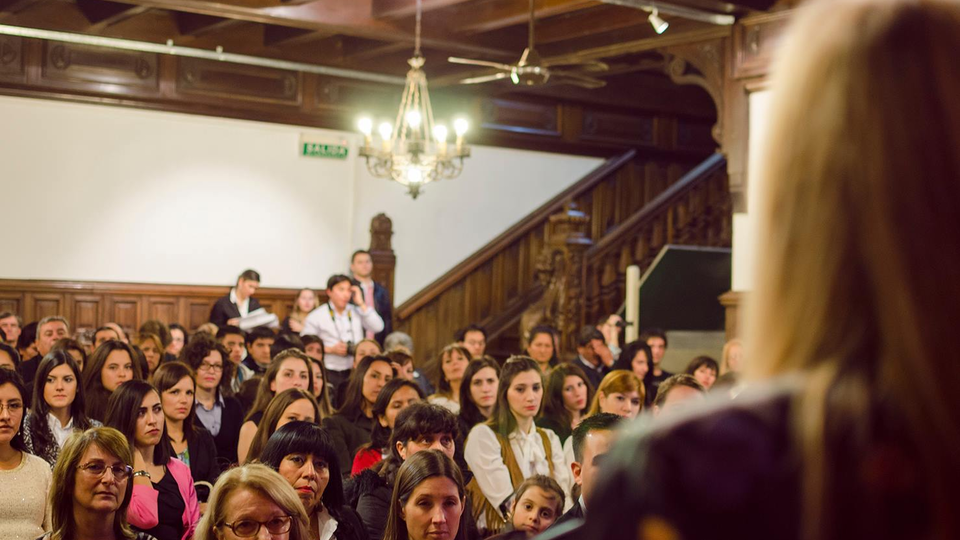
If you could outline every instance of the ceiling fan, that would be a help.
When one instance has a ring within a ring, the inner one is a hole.
[[[589,74],[608,70],[609,66],[603,62],[595,61],[567,62],[554,64],[548,60],[543,60],[534,48],[534,8],[535,0],[530,0],[530,15],[528,37],[528,46],[523,52],[519,61],[514,64],[506,64],[495,62],[454,57],[448,57],[450,63],[488,67],[498,70],[496,73],[468,78],[458,81],[462,84],[476,84],[500,80],[509,77],[513,83],[518,85],[537,86],[549,83],[568,84],[593,89],[605,86],[606,82]],[[562,66],[564,69],[555,69]]]

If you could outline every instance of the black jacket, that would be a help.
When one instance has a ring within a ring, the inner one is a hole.
[[[366,535],[363,537],[369,540],[379,540],[383,538],[390,506],[390,499],[392,495],[392,487],[376,472],[372,469],[365,469],[349,481],[346,490],[347,503],[354,504],[360,520],[365,528]]]
[[[42,359],[41,355],[37,355],[20,363],[18,370],[25,387],[26,393],[23,397],[24,401],[24,407],[30,407],[32,403],[32,393],[35,379],[39,364]]]
[[[224,406],[222,413],[220,430],[216,436],[212,438],[214,444],[218,473],[229,468],[233,464],[237,463],[237,451],[239,436],[239,432],[243,422],[243,414],[240,403],[234,396],[223,396]],[[201,427],[207,428],[197,417],[197,424]],[[191,465],[193,460],[193,453],[191,449]],[[199,480],[195,475],[194,480]],[[190,471],[193,472],[193,466]]]
[[[349,476],[354,457],[359,447],[371,441],[371,434],[373,426],[373,420],[365,416],[362,411],[356,410],[337,414],[323,419],[322,425],[329,432],[333,446],[336,451],[341,472],[344,477]]]
[[[210,317],[210,322],[218,326],[224,326],[229,319],[234,318],[238,318],[241,316],[239,309],[235,303],[231,302],[229,294],[218,299],[211,310]],[[261,307],[259,302],[256,298],[250,297],[248,307],[248,312],[252,312]]]
[[[356,512],[351,508],[346,505],[336,509],[328,507],[328,511],[333,518],[337,520],[337,527],[334,533],[335,540],[366,540],[367,536],[365,528]]]
[[[584,517],[584,507],[578,500],[575,505],[568,511],[561,516],[551,527],[554,527],[566,522],[574,520],[582,520]]]
[[[212,435],[198,421],[196,432],[188,438],[189,465],[193,482],[207,482],[214,486],[222,468],[218,463],[216,444]],[[211,488],[199,487],[197,493],[200,502],[206,502]],[[175,452],[171,449],[171,455],[176,456]]]
[[[384,324],[383,330],[375,335],[376,341],[382,346],[387,335],[392,334],[392,311],[393,307],[390,299],[390,295],[387,289],[374,281],[374,308],[383,320]]]

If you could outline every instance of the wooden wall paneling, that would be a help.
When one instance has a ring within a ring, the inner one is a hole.
[[[482,101],[480,106],[481,116],[481,128],[518,133],[552,136],[560,137],[561,133],[560,108],[557,104],[546,102],[535,102],[501,99],[488,99]]]
[[[25,324],[30,321],[23,317],[24,309],[24,294],[16,292],[0,291],[0,312],[7,311],[21,315]]]
[[[52,85],[79,88],[104,87],[122,87],[124,93],[152,96],[157,94],[159,84],[158,55],[133,51],[120,50],[68,43],[44,42],[44,57],[41,74],[44,81]]]
[[[299,106],[301,102],[301,73],[292,71],[253,66],[249,66],[191,58],[181,58],[178,63],[177,84],[177,92],[185,94],[192,94],[209,98],[228,98],[284,105]]]
[[[71,310],[70,321],[72,331],[87,329],[95,329],[105,321],[104,316],[104,301],[102,295],[82,294],[79,293],[72,296],[73,309]]]
[[[175,297],[166,297],[148,296],[145,300],[146,313],[145,314],[146,320],[159,320],[169,325],[180,320],[179,313],[179,300]]]
[[[206,299],[194,298],[186,298],[184,300],[187,306],[184,312],[186,315],[186,324],[183,325],[191,332],[195,330],[201,325],[209,321],[210,312],[214,302]]]
[[[19,80],[24,77],[23,39],[19,37],[9,36],[0,36],[0,79],[6,79]]]
[[[134,336],[140,325],[143,321],[141,311],[143,302],[141,296],[118,295],[107,297],[105,304],[105,320],[101,322],[115,322],[123,328],[130,336]]]
[[[733,67],[733,76],[737,78],[755,77],[766,74],[779,42],[791,15],[792,11],[782,11],[749,18],[734,26],[733,36],[735,52]]]
[[[68,312],[64,309],[65,299],[63,294],[47,293],[36,293],[32,292],[26,294],[25,302],[27,307],[27,313],[29,313],[30,320],[39,320],[48,316],[62,315]]]

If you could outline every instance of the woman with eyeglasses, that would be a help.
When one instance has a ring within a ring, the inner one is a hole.
[[[242,407],[238,399],[232,396],[231,384],[233,380],[234,365],[229,359],[229,353],[225,347],[203,333],[193,337],[181,351],[179,360],[191,367],[196,375],[196,405],[194,409],[197,425],[206,429],[213,437],[215,443],[218,466],[222,471],[237,462],[237,449],[240,431],[243,419]]]
[[[110,339],[99,345],[90,357],[88,362],[89,366],[83,370],[83,384],[86,401],[86,413],[89,418],[103,422],[106,414],[107,404],[112,393],[123,383],[130,380],[143,380],[143,374],[139,364],[135,360],[137,356],[132,347],[123,341]]]
[[[206,429],[195,424],[194,397],[196,385],[193,372],[187,365],[181,362],[171,362],[162,365],[153,373],[152,382],[160,395],[167,435],[167,442],[171,445],[172,455],[190,467],[191,474],[195,483],[204,482],[210,484],[198,490],[198,497],[201,502],[206,502],[209,491],[219,475],[220,469],[216,461],[216,447],[212,436]]]
[[[19,374],[12,370],[0,369],[0,487],[0,539],[33,539],[43,534],[48,529],[47,506],[47,496],[51,483],[51,473],[49,465],[42,459],[27,452],[22,436],[23,421],[25,409],[24,401],[25,389]]]
[[[132,474],[133,489],[128,516],[130,523],[139,530],[149,533],[159,540],[189,540],[199,518],[199,506],[189,467],[171,455],[170,445],[166,443],[167,431],[159,393],[152,385],[143,381],[127,381],[114,392],[109,401],[105,425],[117,429],[131,442],[135,470]]]
[[[344,503],[343,484],[335,451],[326,432],[316,424],[298,421],[289,423],[278,429],[270,438],[261,456],[262,463],[278,471],[295,489],[310,519],[309,533],[311,540],[364,540],[367,536],[367,531],[356,512]]]
[[[309,520],[297,493],[284,477],[272,469],[262,464],[249,464],[226,471],[219,479],[212,492],[207,510],[196,529],[193,540],[233,540],[264,537],[264,533],[273,540],[309,540],[308,526]]]
[[[100,422],[88,419],[85,413],[83,389],[80,385],[80,369],[73,356],[67,350],[54,348],[40,361],[34,383],[33,402],[31,409],[24,422],[23,436],[27,450],[48,462],[52,468],[55,463],[59,453],[69,436],[76,432],[81,432],[88,428],[100,426]]]
[[[50,532],[43,536],[40,540],[79,540],[83,539],[112,540],[155,540],[153,536],[142,532],[134,532],[127,522],[125,516],[132,497],[132,485],[131,481],[133,457],[128,443],[122,434],[115,429],[97,426],[71,438],[64,446],[57,464],[53,470],[53,483],[50,495]]]

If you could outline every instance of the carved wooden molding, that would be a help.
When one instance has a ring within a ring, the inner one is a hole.
[[[713,138],[718,144],[722,144],[723,139],[724,81],[724,49],[727,38],[721,38],[712,40],[673,46],[659,50],[666,57],[665,71],[674,83],[684,85],[691,84],[699,86],[707,92],[716,105],[718,120],[712,131]]]

